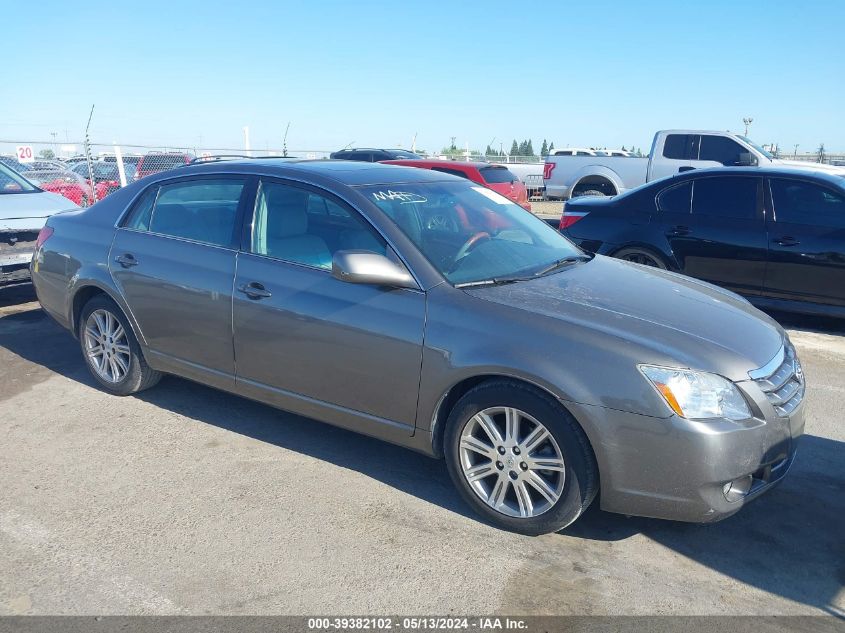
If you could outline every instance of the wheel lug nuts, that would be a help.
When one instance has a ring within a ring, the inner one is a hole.
[[[516,455],[519,455],[520,453],[521,452],[519,447],[517,446],[516,445],[513,449],[513,453]]]
[[[504,468],[504,464],[502,462],[498,461],[497,460],[496,465],[497,469],[501,470]]]
[[[520,468],[524,471],[527,471],[528,467],[528,466],[525,462],[521,462],[520,464]]]
[[[510,479],[515,480],[518,478],[518,474],[514,471],[510,471],[509,474]]]
[[[503,446],[499,446],[497,450],[498,450],[498,453],[504,455],[505,453],[505,449]]]

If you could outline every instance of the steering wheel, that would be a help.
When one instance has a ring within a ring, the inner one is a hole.
[[[481,241],[488,241],[492,239],[489,233],[485,231],[479,231],[474,234],[461,246],[454,259],[454,264],[456,264],[462,259],[468,255],[470,251],[474,249]]]

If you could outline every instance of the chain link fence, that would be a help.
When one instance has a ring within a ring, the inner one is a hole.
[[[274,148],[254,149],[223,147],[154,146],[135,144],[107,144],[97,143],[0,140],[0,162],[17,171],[42,189],[61,194],[80,206],[88,206],[126,185],[145,176],[177,168],[195,162],[236,158],[284,157],[306,159],[328,159],[332,150],[296,149],[291,150]],[[470,160],[504,164],[525,184],[532,200],[544,199],[543,158],[539,156],[515,156],[487,155],[467,152],[462,154],[449,155],[423,153],[424,157],[466,161]],[[782,158],[820,162],[818,153],[789,155]],[[825,163],[845,165],[845,154],[825,154]],[[14,186],[13,181],[4,182],[0,171],[0,187]]]

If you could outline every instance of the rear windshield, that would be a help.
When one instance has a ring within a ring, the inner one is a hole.
[[[506,168],[502,167],[487,167],[479,170],[485,182],[490,183],[509,183],[517,180],[516,176]]]

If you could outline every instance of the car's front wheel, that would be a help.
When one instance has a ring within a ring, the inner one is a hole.
[[[575,521],[589,505],[597,493],[598,479],[596,463],[587,438],[577,421],[550,395],[523,383],[506,380],[498,380],[483,383],[467,392],[454,407],[448,419],[444,446],[449,473],[462,496],[478,512],[496,525],[519,533],[535,535],[559,530]]]
[[[161,379],[161,373],[148,366],[126,317],[114,301],[102,294],[88,301],[82,310],[79,321],[79,338],[84,359],[91,373],[100,386],[105,390],[116,395],[129,395],[155,385]]]

